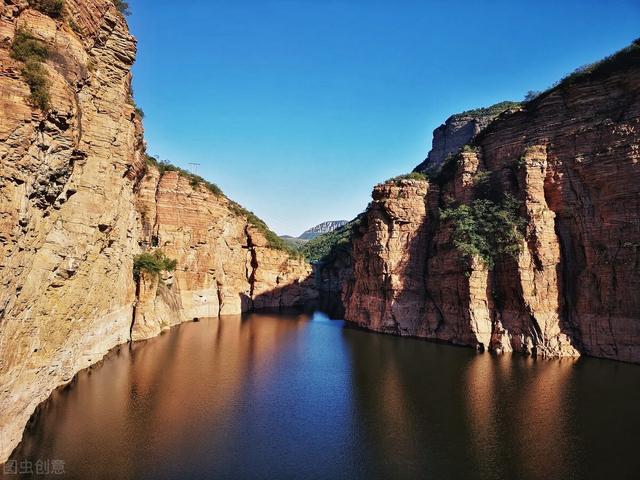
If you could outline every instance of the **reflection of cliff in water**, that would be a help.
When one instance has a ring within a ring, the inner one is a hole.
[[[366,343],[361,341],[359,331],[347,329],[342,333],[351,355],[353,371],[351,387],[371,454],[384,478],[541,478],[605,478],[618,468],[615,478],[631,478],[640,463],[634,450],[637,443],[640,418],[634,406],[640,401],[640,392],[630,379],[638,376],[637,367],[590,359],[536,360],[522,356],[478,354],[462,348],[430,344],[419,340],[371,334]],[[634,441],[611,442],[603,432],[618,430],[628,434]],[[584,419],[584,412],[593,412],[593,418]],[[607,389],[607,377],[615,381]]]

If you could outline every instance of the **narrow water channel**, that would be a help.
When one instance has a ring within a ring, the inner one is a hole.
[[[640,366],[586,358],[578,360],[535,360],[521,356],[478,354],[469,349],[370,333],[346,327],[344,323],[317,313],[294,315],[254,314],[244,318],[228,317],[184,324],[152,340],[118,348],[101,364],[80,374],[70,387],[55,393],[40,411],[12,459],[19,461],[63,461],[67,479],[235,479],[340,478],[527,479],[640,478]]]

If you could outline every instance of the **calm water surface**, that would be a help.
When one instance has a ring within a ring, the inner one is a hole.
[[[29,429],[14,459],[63,459],[68,478],[87,479],[289,479],[391,478],[476,479],[599,479],[640,478],[640,366],[593,359],[537,361],[519,356],[476,354],[473,350],[363,332],[317,313],[313,316],[256,314],[243,319],[231,317],[184,324],[153,340],[119,348],[102,364],[80,374],[72,387],[54,394]]]

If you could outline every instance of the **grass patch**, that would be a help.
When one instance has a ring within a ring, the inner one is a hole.
[[[62,18],[64,15],[64,0],[29,0],[30,7],[39,11],[50,17],[55,18]]]
[[[49,110],[50,102],[50,83],[47,71],[43,63],[49,56],[50,52],[46,44],[40,40],[36,38],[28,31],[23,29],[18,29],[15,34],[11,49],[11,57],[24,63],[21,72],[31,91],[31,102],[43,111]]]
[[[341,251],[350,251],[351,245],[351,239],[356,228],[360,225],[363,215],[361,214],[353,220],[341,227],[331,232],[327,232],[312,239],[302,246],[301,252],[309,262],[325,262],[330,261]]]
[[[451,221],[454,227],[453,240],[455,246],[467,260],[474,258],[478,259],[489,268],[494,268],[498,259],[505,256],[516,257],[520,251],[520,244],[523,237],[523,230],[526,225],[525,219],[521,217],[520,212],[521,203],[508,194],[498,203],[488,199],[477,199],[468,204],[463,204],[456,206],[450,206],[440,211],[440,216],[443,221]]]
[[[214,183],[208,181],[202,177],[172,164],[167,161],[159,160],[149,155],[146,155],[146,159],[147,165],[157,168],[161,176],[167,172],[176,171],[179,175],[188,179],[190,184],[194,189],[201,185],[216,196],[224,196],[223,191]]]
[[[175,270],[177,266],[177,260],[168,258],[162,251],[158,249],[153,252],[145,252],[135,256],[134,261],[133,274],[136,279],[138,279],[142,271],[152,276],[157,276],[164,272],[171,272]]]
[[[389,179],[382,183],[394,183],[398,186],[404,180],[427,181],[429,178],[427,174],[422,172],[413,172],[401,175]]]
[[[469,116],[475,117],[482,116],[497,116],[507,110],[521,107],[521,102],[507,101],[503,101],[487,107],[478,108],[469,110],[454,115],[450,118],[457,119]]]

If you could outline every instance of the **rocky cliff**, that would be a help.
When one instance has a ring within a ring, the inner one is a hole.
[[[305,240],[310,240],[317,237],[322,234],[331,232],[345,225],[348,222],[345,220],[339,220],[335,221],[327,221],[313,227],[307,230],[297,238]]]
[[[467,144],[484,129],[498,116],[504,112],[518,108],[519,104],[515,102],[504,101],[488,107],[475,109],[453,115],[433,132],[432,147],[426,159],[415,168],[415,172],[434,172],[440,169],[447,158],[458,153],[463,146]]]
[[[632,47],[583,73],[577,74],[517,110],[500,115],[472,139],[473,146],[465,148],[424,180],[402,180],[389,182],[374,188],[373,201],[353,238],[352,273],[343,292],[347,320],[376,331],[416,336],[497,351],[517,351],[549,356],[588,355],[640,363],[640,129],[640,42]],[[486,210],[512,198],[523,227],[508,227],[520,232],[512,255],[498,255],[494,261],[482,261],[482,245],[501,245],[487,235],[491,228],[480,224],[481,214],[491,213],[489,219],[497,223],[509,217],[504,209]],[[459,211],[458,223],[442,212]],[[472,241],[468,246],[460,238]]]
[[[0,205],[0,462],[6,459],[20,439],[23,428],[33,411],[56,387],[71,380],[76,372],[100,360],[109,349],[131,339],[148,338],[174,323],[199,317],[239,312],[254,307],[287,306],[314,295],[307,285],[311,269],[306,263],[270,246],[263,232],[236,204],[175,172],[163,174],[146,163],[141,122],[131,98],[131,69],[137,47],[123,16],[110,0],[65,0],[63,11],[56,8],[57,2],[31,2],[24,0],[1,0],[0,11]],[[158,247],[177,262],[177,271],[158,277],[142,273],[137,283],[132,273],[135,254]]]

